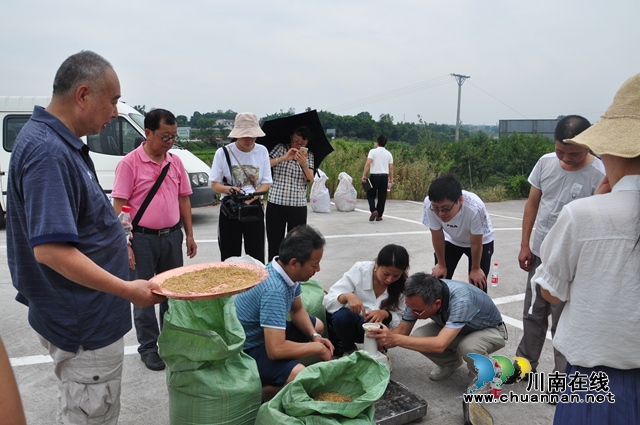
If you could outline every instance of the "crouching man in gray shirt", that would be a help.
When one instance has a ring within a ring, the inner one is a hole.
[[[437,365],[430,373],[429,378],[436,381],[446,379],[466,360],[469,371],[470,384],[474,382],[477,374],[473,360],[467,354],[474,353],[486,356],[504,347],[507,339],[507,332],[499,311],[488,295],[480,289],[465,282],[440,279],[425,273],[415,273],[406,282],[404,291],[406,307],[401,324],[392,331],[385,326],[374,331],[379,346],[388,348],[400,347],[420,352]],[[417,319],[429,319],[433,320],[416,329],[411,335]]]

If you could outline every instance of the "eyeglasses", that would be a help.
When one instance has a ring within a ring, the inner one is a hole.
[[[308,140],[304,138],[297,134],[294,134],[291,138],[291,145],[301,146],[303,147],[307,146],[308,142]]]
[[[155,130],[151,132],[162,140],[162,142],[166,143],[170,141],[174,141],[178,139],[179,136],[177,134],[172,136],[162,136],[156,133]]]
[[[451,206],[447,207],[439,207],[441,208],[435,207],[435,209],[432,203],[430,206],[430,210],[437,214],[441,212],[443,213],[447,213],[451,211],[453,207],[458,203],[456,202],[454,202]]]
[[[427,307],[426,309],[420,312],[416,311],[418,310],[411,309],[411,312],[417,316],[420,316],[426,312],[430,307]]]

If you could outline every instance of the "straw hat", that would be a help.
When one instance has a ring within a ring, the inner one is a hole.
[[[586,146],[599,155],[606,154],[626,158],[640,157],[640,73],[627,80],[620,88],[614,98],[613,102],[602,117],[600,121],[573,138],[565,141]]]
[[[236,138],[251,137],[256,138],[265,136],[265,133],[261,130],[257,116],[254,113],[238,113],[236,116],[233,130],[229,134],[228,138]]]

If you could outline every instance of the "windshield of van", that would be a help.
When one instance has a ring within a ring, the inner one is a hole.
[[[143,130],[145,129],[144,122],[144,116],[140,114],[134,113],[130,113],[129,115],[132,120]]]

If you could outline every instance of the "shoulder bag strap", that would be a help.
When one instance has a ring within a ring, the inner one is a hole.
[[[233,179],[232,167],[231,165],[229,153],[228,149],[224,146],[223,145],[223,150],[225,155],[229,170],[231,177],[232,181]],[[227,182],[226,178],[227,177],[223,176],[223,183],[226,184],[231,184],[234,182]]]
[[[170,161],[162,170],[158,178],[149,192],[146,197],[137,213],[132,222],[132,228],[134,232],[138,226],[138,224],[151,201],[157,192],[164,179],[167,174],[171,164]],[[173,156],[171,153],[168,155]]]

